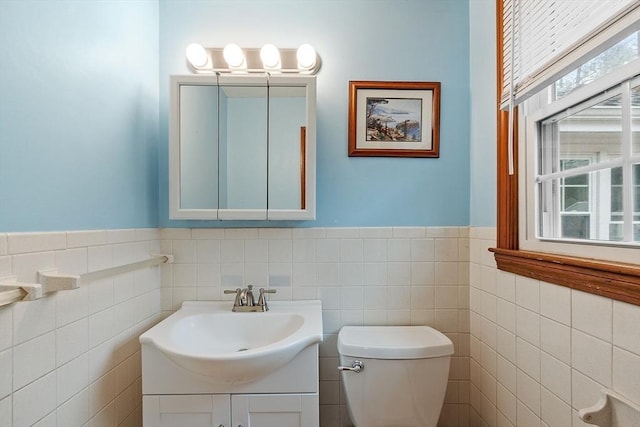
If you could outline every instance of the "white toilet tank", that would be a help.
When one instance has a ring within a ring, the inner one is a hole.
[[[340,358],[341,369],[356,366],[355,370],[342,370],[342,377],[349,414],[356,427],[436,427],[444,399],[449,372],[450,358],[453,353],[453,343],[441,332],[426,326],[345,326],[339,332],[337,345]],[[357,361],[361,362],[362,369],[357,368]]]

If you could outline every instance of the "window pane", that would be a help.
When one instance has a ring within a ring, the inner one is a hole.
[[[589,239],[590,219],[588,215],[563,215],[561,219],[562,225],[562,233],[561,237],[566,238]]]
[[[621,107],[622,97],[618,95],[576,113],[567,117],[560,115],[558,120],[551,118],[544,122],[542,131],[543,139],[542,174],[572,169],[593,163],[597,163],[622,158],[622,111]]]
[[[587,62],[560,79],[555,84],[555,89],[556,99],[560,99],[578,88],[588,84],[616,69],[638,58],[639,56],[638,40],[640,36],[637,31],[604,52]]]

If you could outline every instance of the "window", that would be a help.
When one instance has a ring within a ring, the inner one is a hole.
[[[519,0],[497,0],[498,44],[498,69],[504,71],[497,81],[501,92],[501,107],[512,111],[498,111],[498,193],[497,248],[493,249],[498,269],[640,305],[640,47],[640,1],[606,0],[595,2],[573,2],[570,9],[561,7],[564,3],[548,1],[530,3]],[[542,61],[530,57],[538,46],[546,46],[549,53]],[[555,26],[565,32],[535,30],[536,22]],[[511,122],[516,145],[510,145]]]
[[[556,99],[542,106],[538,105],[539,114],[534,111],[530,115],[535,127],[531,127],[524,141],[538,146],[537,154],[531,155],[528,161],[539,165],[537,171],[533,171],[533,164],[529,167],[525,185],[537,184],[537,199],[527,202],[536,205],[536,211],[528,217],[535,218],[537,229],[527,234],[540,239],[599,241],[631,244],[640,242],[639,235],[640,198],[636,176],[640,170],[640,155],[637,148],[640,102],[637,95],[640,83],[638,68],[628,68],[621,71],[617,79],[626,79],[612,86],[595,78],[590,80],[594,86],[570,93],[563,92],[562,103]],[[598,56],[606,59],[607,66],[602,69],[619,70],[617,66],[625,64],[628,56],[613,56],[607,51]],[[637,54],[638,35],[625,39],[626,46],[632,46]],[[557,92],[558,81],[549,90]],[[617,45],[610,50],[619,51]],[[607,89],[599,91],[604,84]],[[551,114],[540,119],[540,115]],[[602,73],[601,79],[609,74]],[[636,43],[627,43],[634,39]]]

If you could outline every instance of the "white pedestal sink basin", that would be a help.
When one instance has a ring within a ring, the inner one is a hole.
[[[268,312],[241,313],[231,312],[232,302],[204,301],[189,301],[183,303],[182,308],[140,336],[143,347],[154,349],[180,367],[196,375],[207,377],[213,382],[220,384],[242,384],[254,381],[283,367],[309,346],[322,342],[322,318],[320,301],[270,301]]]

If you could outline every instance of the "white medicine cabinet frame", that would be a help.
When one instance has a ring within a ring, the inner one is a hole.
[[[315,220],[316,132],[316,82],[314,76],[256,75],[213,75],[175,75],[170,78],[169,141],[169,211],[171,219],[213,220]]]

